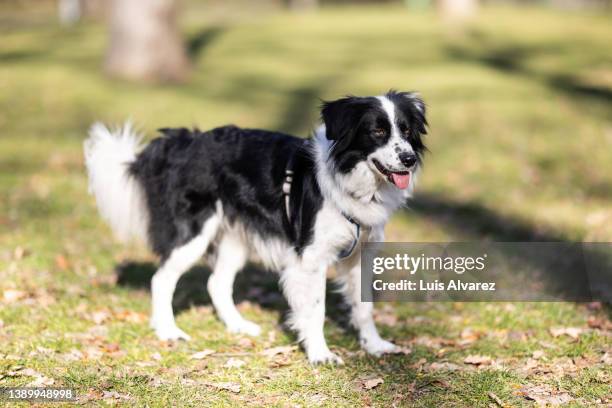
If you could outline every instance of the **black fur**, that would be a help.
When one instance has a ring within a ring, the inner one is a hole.
[[[239,220],[249,230],[264,238],[273,237],[281,238],[295,246],[298,252],[311,241],[315,217],[322,204],[322,197],[315,179],[314,160],[308,146],[308,141],[280,133],[227,126],[205,132],[185,129],[162,129],[163,136],[154,140],[142,151],[131,165],[130,172],[144,187],[151,220],[149,224],[149,237],[153,250],[164,259],[168,257],[173,249],[188,242],[200,232],[204,222],[214,211],[217,200],[222,202],[224,214],[231,223]],[[294,176],[290,198],[291,220],[287,220],[282,189],[289,157],[293,157]]]

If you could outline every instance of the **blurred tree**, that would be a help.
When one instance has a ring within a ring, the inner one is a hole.
[[[177,4],[175,0],[111,0],[110,21],[110,42],[107,52],[105,67],[107,72],[111,75],[127,79],[161,82],[180,82],[185,80],[188,74],[190,66],[186,51],[177,26]]]
[[[318,0],[285,0],[285,1],[287,5],[291,10],[300,11],[313,10],[317,8],[318,6]]]
[[[75,23],[85,16],[87,17],[100,18],[105,17],[107,13],[108,3],[106,0],[58,0],[58,13],[61,24],[70,25]]]
[[[460,21],[468,19],[474,15],[478,8],[478,0],[437,0],[437,6],[438,10],[444,18],[453,21]]]
[[[64,25],[68,25],[76,23],[80,19],[82,12],[82,6],[80,0],[59,0],[58,5],[58,13],[60,22]]]

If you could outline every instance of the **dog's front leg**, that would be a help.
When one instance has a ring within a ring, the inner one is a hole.
[[[288,268],[282,274],[281,281],[285,295],[291,308],[290,325],[297,333],[305,349],[310,363],[315,364],[328,363],[343,364],[342,359],[330,351],[326,343],[323,332],[325,316],[326,266],[306,267],[301,265]]]
[[[399,348],[392,343],[381,338],[375,325],[373,318],[373,306],[372,302],[365,302],[361,301],[361,255],[356,251],[352,256],[340,262],[337,267],[338,273],[338,279],[341,285],[345,299],[351,307],[351,324],[357,329],[361,347],[370,354],[378,356],[387,353],[399,352]],[[370,233],[369,240],[380,242],[384,240],[384,233],[382,228],[374,228]],[[367,289],[371,290],[370,285]]]

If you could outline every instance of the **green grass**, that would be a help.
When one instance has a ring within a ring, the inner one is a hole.
[[[194,337],[192,342],[168,345],[158,342],[148,328],[149,293],[145,290],[156,261],[142,249],[118,247],[97,215],[92,198],[88,196],[80,145],[94,119],[118,124],[129,116],[152,138],[157,127],[193,124],[205,128],[229,123],[282,130],[305,136],[316,121],[318,101],[346,94],[377,94],[391,88],[420,90],[429,107],[429,153],[412,209],[399,214],[386,229],[389,241],[480,240],[612,240],[612,58],[609,52],[610,14],[565,13],[535,8],[488,8],[465,30],[446,28],[431,14],[398,8],[326,8],[313,15],[294,15],[272,12],[213,19],[204,7],[193,6],[184,11],[184,33],[193,46],[194,68],[190,82],[181,86],[134,84],[108,79],[100,71],[105,42],[105,28],[92,22],[69,28],[58,28],[50,11],[2,10],[0,62],[0,297],[14,289],[25,292],[22,299],[0,301],[0,386],[23,385],[33,381],[18,366],[28,367],[105,405],[114,402],[104,391],[116,391],[137,406],[219,405],[302,406],[489,406],[492,392],[508,406],[533,405],[518,390],[540,384],[571,395],[575,406],[609,403],[610,367],[600,362],[605,351],[610,352],[608,330],[587,328],[588,317],[608,319],[608,311],[595,311],[574,303],[478,304],[397,304],[391,311],[398,323],[380,326],[383,334],[413,349],[411,355],[374,358],[363,356],[353,335],[332,320],[325,326],[329,343],[348,363],[341,368],[310,367],[301,352],[292,352],[280,368],[259,352],[267,348],[295,343],[295,338],[281,326],[284,304],[279,298],[240,303],[244,313],[264,327],[264,335],[249,347],[240,337],[225,333],[204,292],[205,269],[197,268],[186,277],[175,298],[179,325]],[[550,336],[549,327],[585,328],[578,340]],[[489,355],[497,364],[476,369],[463,363],[466,355]],[[545,351],[537,372],[522,370],[536,349]],[[268,298],[277,284],[270,274],[256,280]],[[457,343],[465,326],[481,334],[466,346]],[[207,347],[219,353],[202,360],[190,360],[190,355]],[[255,281],[243,275],[237,292],[242,299]],[[381,377],[385,383],[364,391],[360,380]],[[240,393],[216,389],[214,383],[240,383]],[[239,369],[222,367],[232,355],[247,363]],[[430,363],[454,363],[457,371],[431,369]],[[106,311],[109,318],[97,326],[91,313]],[[126,260],[135,262],[121,269],[127,273],[116,281],[116,267]],[[125,311],[136,313],[133,322],[125,318]],[[73,348],[79,357],[66,358]]]

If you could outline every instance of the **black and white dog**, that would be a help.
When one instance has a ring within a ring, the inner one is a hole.
[[[376,355],[397,351],[397,347],[379,336],[372,317],[372,304],[361,301],[359,241],[384,241],[384,226],[393,212],[405,204],[412,191],[425,148],[421,138],[426,132],[425,104],[416,94],[391,91],[378,97],[347,97],[322,104],[322,124],[308,140],[274,132],[226,126],[203,132],[185,129],[161,129],[163,135],[141,150],[138,137],[128,125],[113,132],[100,124],[94,124],[84,147],[91,191],[96,199],[99,211],[121,240],[138,238],[146,242],[161,258],[161,266],[152,279],[152,326],[159,339],[190,339],[175,323],[172,306],[173,293],[179,277],[205,255],[213,268],[207,287],[217,314],[231,332],[259,335],[260,327],[242,317],[234,305],[232,294],[234,277],[253,256],[266,267],[279,272],[281,284],[291,309],[290,321],[312,363],[343,362],[329,350],[324,337],[326,270],[336,264],[337,279],[352,310],[351,322],[358,331],[361,345],[369,353]]]

